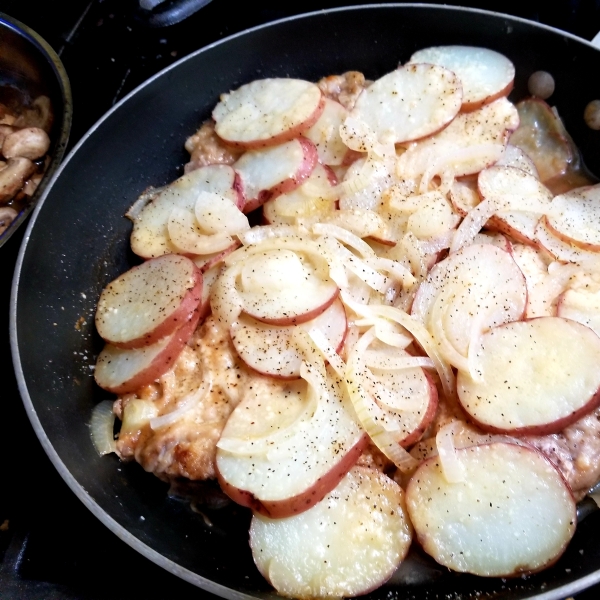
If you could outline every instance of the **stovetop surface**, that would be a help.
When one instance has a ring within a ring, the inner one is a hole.
[[[0,598],[4,600],[121,600],[139,597],[193,599],[214,597],[154,565],[119,539],[89,512],[70,490],[55,470],[35,436],[21,402],[9,357],[8,324],[10,283],[18,250],[25,228],[21,227],[2,249],[0,264],[0,316],[4,333],[0,337],[0,353],[2,381],[0,428],[0,456],[4,457],[0,489]],[[256,2],[244,7],[230,0],[214,0],[183,21],[167,27],[151,27],[143,20],[137,0],[72,0],[68,3],[33,0],[1,0],[0,11],[18,19],[39,33],[61,56],[72,85],[74,116],[69,148],[115,103],[149,77],[198,48],[249,27],[302,12],[368,2]],[[562,2],[503,2],[460,2],[464,6],[496,10],[555,26],[590,40],[600,30],[600,3],[593,0],[569,0]],[[578,600],[592,600],[600,597],[600,585],[577,595]]]

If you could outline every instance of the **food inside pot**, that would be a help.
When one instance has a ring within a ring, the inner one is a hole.
[[[108,284],[99,299],[95,323],[106,344],[96,362],[95,381],[118,398],[95,409],[92,430],[97,449],[133,461],[167,482],[216,480],[227,497],[253,511],[249,543],[258,569],[281,595],[297,598],[356,596],[385,584],[415,542],[444,567],[481,576],[509,577],[538,571],[556,563],[576,531],[576,503],[600,478],[600,218],[600,186],[587,174],[557,112],[539,97],[510,102],[515,68],[506,57],[485,48],[446,46],[424,49],[394,71],[372,82],[359,72],[329,75],[317,83],[293,79],[260,79],[223,94],[210,119],[185,143],[191,157],[181,178],[163,187],[146,191],[129,212],[132,250],[144,261]],[[121,421],[118,435],[113,439],[114,417]]]
[[[29,203],[49,164],[50,135],[53,119],[53,112],[50,99],[45,94],[32,98],[13,85],[0,85],[0,234],[5,231],[23,208]]]

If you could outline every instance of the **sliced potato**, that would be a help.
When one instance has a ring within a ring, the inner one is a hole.
[[[139,348],[125,349],[107,343],[98,356],[94,373],[95,381],[101,388],[116,394],[124,394],[135,391],[159,378],[172,367],[185,345],[192,335],[198,323],[200,314],[196,312],[189,321],[169,335],[150,345]]]
[[[300,137],[272,147],[249,151],[242,155],[234,165],[235,170],[239,174],[245,199],[243,209],[245,213],[251,212],[269,200],[281,194],[294,190],[310,177],[318,161],[317,150],[313,143],[306,138]]]
[[[287,517],[307,510],[333,489],[356,462],[366,446],[367,437],[354,419],[351,407],[329,377],[315,388],[305,383],[298,393],[289,394],[287,404],[298,406],[292,412],[271,407],[263,395],[247,394],[230,416],[217,447],[216,465],[220,486],[234,501],[273,518]],[[297,382],[280,382],[282,389],[297,389]]]
[[[480,337],[472,359],[473,373],[458,372],[457,390],[460,403],[468,414],[479,426],[488,431],[524,434],[546,434],[557,433],[596,407],[600,402],[600,339],[591,329],[572,320],[559,317],[541,317],[533,319],[509,323],[492,329]]]
[[[411,56],[409,63],[425,63],[436,64],[447,68],[455,73],[460,79],[463,89],[462,111],[468,111],[473,110],[502,96],[507,96],[513,88],[515,72],[514,64],[504,55],[488,48],[455,45],[431,47],[419,50]]]
[[[334,349],[338,350],[342,347],[347,328],[347,321],[344,306],[340,300],[336,299],[332,305],[315,318],[299,325],[277,326],[267,324],[244,315],[231,326],[231,337],[235,348],[239,355],[246,364],[255,370],[263,374],[279,378],[295,378],[300,377],[300,368],[302,360],[302,353],[293,341],[294,331],[297,326],[306,330],[317,329],[325,338]]]
[[[355,467],[345,477],[320,503],[299,515],[283,519],[272,519],[259,515],[254,515],[250,529],[250,544],[257,567],[281,595],[296,598],[336,598],[363,594],[383,584],[392,574],[408,552],[412,536],[412,528],[406,515],[403,489],[382,473],[363,467]]]
[[[410,64],[384,75],[361,93],[340,130],[343,140],[350,149],[357,151],[368,151],[373,142],[400,143],[418,139],[430,135],[446,126],[458,114],[462,101],[462,88],[459,80],[454,73],[443,67],[427,64]],[[374,135],[374,139],[365,138],[365,131]]]
[[[197,309],[202,293],[202,276],[200,271],[190,259],[180,255],[168,254],[147,261],[125,272],[106,286],[99,297],[95,320],[97,331],[105,341],[122,348],[134,348],[149,345],[170,334],[191,318],[193,312]]]
[[[230,144],[248,148],[257,148],[275,145],[292,139],[303,133],[315,123],[324,109],[324,99],[318,86],[314,83],[298,79],[276,78],[268,78],[253,81],[229,93],[223,95],[211,114],[216,122],[215,131],[224,140]]]
[[[464,475],[462,480],[451,483],[446,479],[438,457],[428,458],[414,473],[408,485],[406,494],[408,512],[418,540],[425,551],[439,563],[453,570],[483,576],[507,577],[535,572],[551,565],[561,555],[574,533],[576,525],[576,506],[570,490],[562,476],[546,457],[533,448],[509,443],[492,443],[455,450]]]

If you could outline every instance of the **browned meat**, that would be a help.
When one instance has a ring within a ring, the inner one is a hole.
[[[350,110],[354,105],[359,95],[369,84],[362,73],[357,71],[349,71],[341,75],[333,75],[323,78],[317,82],[317,84],[325,96],[338,102]]]
[[[162,478],[184,477],[195,480],[215,477],[214,462],[217,442],[228,416],[239,401],[247,384],[256,377],[250,373],[236,355],[227,332],[218,326],[215,320],[209,317],[196,333],[189,345],[180,356],[173,369],[160,379],[158,385],[144,387],[136,394],[123,397],[118,401],[115,412],[122,415],[127,403],[134,399],[147,399],[154,403],[159,416],[169,413],[177,409],[185,397],[199,388],[203,382],[210,384],[210,392],[199,402],[185,411],[175,422],[159,427],[155,432],[148,424],[139,430],[120,434],[117,444],[118,454],[124,459],[135,459],[147,470]]]
[[[190,154],[190,160],[185,166],[186,173],[202,166],[214,164],[233,164],[243,152],[226,145],[222,141],[215,132],[215,124],[213,120],[208,120],[202,124],[198,131],[186,140],[185,144],[185,148]]]
[[[600,408],[581,419],[558,434],[543,436],[528,436],[524,439],[531,443],[547,455],[560,470],[570,485],[577,500],[581,500],[590,488],[600,480]]]

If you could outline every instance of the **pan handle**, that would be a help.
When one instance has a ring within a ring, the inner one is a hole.
[[[600,33],[599,31],[591,41],[592,45],[594,45],[596,48],[600,49]]]
[[[135,12],[137,20],[150,27],[162,27],[172,25],[183,20],[210,2],[212,0],[139,0],[139,6]]]

